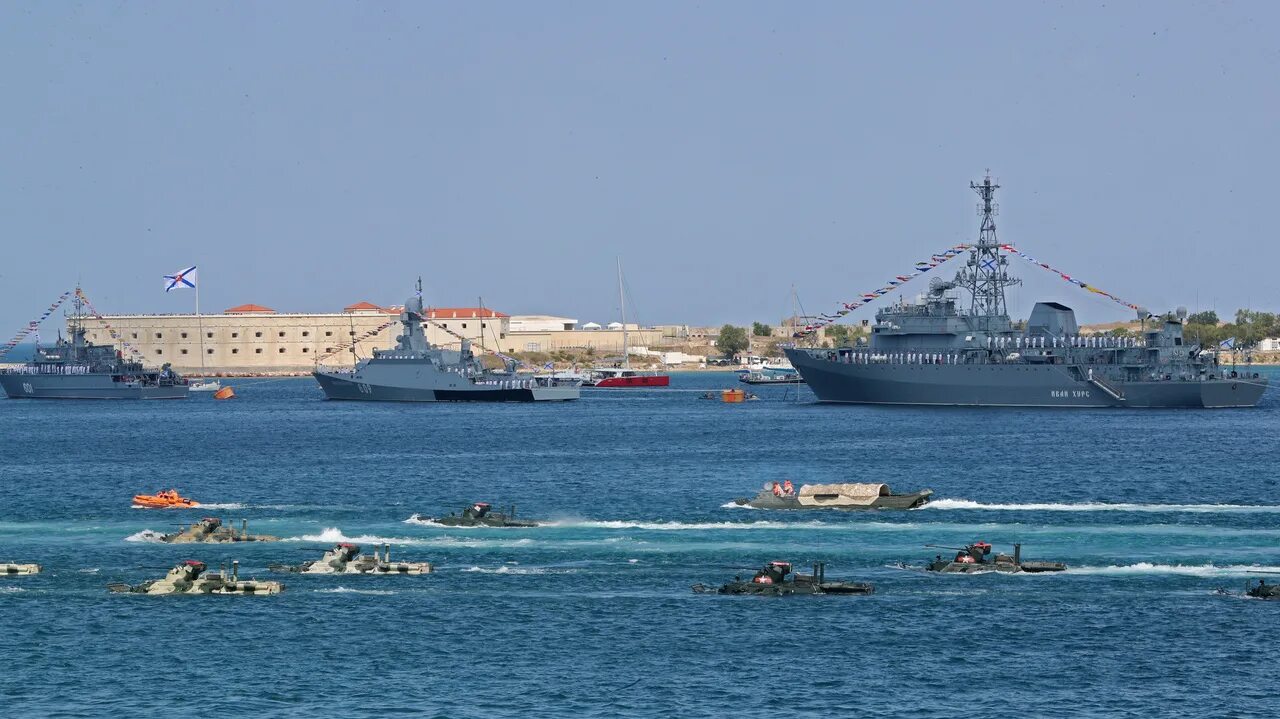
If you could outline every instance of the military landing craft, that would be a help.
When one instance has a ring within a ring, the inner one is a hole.
[[[188,526],[179,525],[179,531],[167,534],[149,532],[144,537],[149,540],[170,543],[222,543],[245,542],[270,542],[279,541],[278,537],[267,535],[249,535],[247,528],[247,520],[242,520],[241,529],[237,531],[231,527],[224,526],[220,518],[206,517]]]
[[[33,563],[0,563],[0,576],[13,575],[27,575],[40,573],[42,569],[41,565]]]
[[[273,564],[268,566],[272,571],[308,574],[428,574],[434,570],[430,562],[391,562],[389,558],[389,545],[383,544],[383,555],[379,556],[376,549],[372,555],[360,555],[360,546],[344,542],[325,552],[319,560],[309,561],[299,565],[289,565]]]
[[[278,594],[284,590],[284,584],[278,581],[238,580],[239,561],[232,562],[230,571],[224,568],[214,575],[206,574],[207,564],[196,560],[186,560],[173,568],[161,579],[147,581],[137,585],[122,583],[109,584],[108,589],[114,593],[132,593],[152,595],[271,595]]]
[[[754,498],[738,498],[734,500],[736,505],[764,509],[808,509],[831,508],[851,510],[884,509],[910,509],[923,505],[933,493],[929,488],[910,494],[893,494],[887,484],[871,483],[854,483],[802,485],[798,492],[790,493],[782,490],[775,481],[771,486],[767,484]]]
[[[515,515],[515,506],[511,506],[507,513],[493,512],[490,504],[486,502],[477,502],[463,509],[460,516],[452,513],[448,516],[438,518],[414,516],[415,519],[445,526],[472,527],[482,526],[489,527],[524,528],[540,526],[538,522],[525,520],[516,520]]]
[[[953,559],[947,560],[940,555],[924,568],[929,571],[944,573],[963,573],[968,574],[990,572],[1014,573],[1018,572],[1037,573],[1065,571],[1067,567],[1064,563],[1041,561],[1022,561],[1021,556],[1021,544],[1014,544],[1014,555],[998,554],[991,558],[992,545],[985,542],[976,542],[963,548],[928,545],[928,547],[952,550],[957,552]]]
[[[796,594],[840,594],[845,595],[874,593],[874,586],[868,583],[830,582],[825,581],[825,563],[819,562],[814,564],[812,574],[794,574],[792,579],[792,563],[780,561],[770,561],[749,580],[743,580],[740,576],[718,588],[700,583],[692,586],[694,593],[710,593],[740,595],[784,596]]]

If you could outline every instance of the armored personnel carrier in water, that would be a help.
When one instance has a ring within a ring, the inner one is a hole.
[[[820,562],[813,564],[813,574],[792,574],[792,564],[784,561],[770,561],[749,580],[744,580],[739,576],[732,581],[717,588],[699,583],[692,586],[694,593],[713,593],[722,594],[780,596],[799,594],[869,594],[874,592],[874,586],[868,583],[828,582],[825,577],[825,563]]]
[[[507,513],[493,512],[490,504],[486,502],[477,502],[463,509],[461,515],[456,515],[452,513],[446,517],[432,518],[422,518],[415,514],[421,520],[445,526],[472,527],[482,526],[489,527],[522,528],[535,527],[540,526],[538,522],[526,520],[516,520],[515,515],[515,506],[511,506]]]
[[[0,386],[9,398],[65,399],[184,399],[188,397],[188,382],[172,370],[168,364],[158,369],[146,368],[139,362],[124,359],[122,353],[113,346],[95,345],[87,341],[83,321],[83,299],[78,287],[73,298],[73,313],[68,318],[69,339],[59,338],[53,346],[37,346],[32,360],[24,365],[0,370]]]
[[[893,494],[887,484],[873,483],[852,483],[809,485],[802,485],[798,491],[787,492],[776,483],[768,484],[753,498],[735,498],[735,505],[763,509],[790,509],[795,510],[829,508],[852,510],[887,509],[910,509],[923,505],[933,493],[929,488],[910,494]]]
[[[40,573],[42,569],[41,565],[33,563],[0,563],[0,576],[13,575],[27,575]]]
[[[423,327],[424,316],[421,283],[419,278],[417,295],[407,300],[399,319],[403,329],[394,349],[374,350],[373,358],[357,362],[352,370],[333,370],[317,367],[313,374],[328,399],[379,401],[501,401],[514,402],[575,400],[580,397],[581,381],[561,378],[550,375],[521,377],[515,374],[515,362],[508,358],[506,372],[493,372],[485,369],[480,359],[472,352],[470,340],[459,337],[459,350],[445,349],[428,343]]]
[[[230,571],[224,568],[216,574],[208,575],[206,563],[195,560],[186,560],[173,568],[161,579],[147,581],[137,585],[114,583],[107,586],[110,591],[116,593],[132,593],[154,595],[269,595],[278,594],[284,590],[283,583],[276,581],[242,580],[238,578],[238,562],[233,562]]]
[[[270,542],[279,541],[278,537],[267,535],[249,535],[247,527],[247,520],[242,520],[240,531],[223,525],[221,518],[206,517],[188,526],[180,526],[179,531],[155,537],[155,540],[167,543],[221,543],[244,542]]]
[[[1257,405],[1268,385],[1268,379],[1248,369],[1219,364],[1217,348],[1203,348],[1186,340],[1183,333],[1184,309],[1157,317],[1142,309],[1136,310],[1143,323],[1140,338],[1081,335],[1073,309],[1056,302],[1038,302],[1024,328],[1015,325],[1007,313],[1005,287],[1021,282],[1007,273],[1009,246],[998,243],[995,225],[995,186],[988,175],[982,184],[973,184],[981,199],[982,223],[978,242],[966,248],[970,256],[964,268],[950,281],[935,277],[918,302],[898,302],[877,312],[867,343],[833,349],[789,348],[785,354],[821,402],[978,406],[1104,407],[1160,408],[1165,407],[1248,407]],[[963,304],[956,291],[967,293],[969,301]],[[935,256],[935,264],[948,258]]]
[[[940,555],[925,567],[928,571],[947,573],[970,573],[997,572],[1014,573],[1019,572],[1036,573],[1065,571],[1067,567],[1064,563],[1044,561],[1024,561],[1021,557],[1021,544],[1014,544],[1014,551],[1013,555],[999,554],[992,556],[992,545],[986,542],[976,542],[961,548],[932,545],[926,546],[956,551],[955,556],[949,560]]]
[[[273,564],[268,567],[273,571],[307,574],[428,574],[434,570],[430,562],[391,562],[389,558],[389,545],[383,544],[383,555],[379,556],[376,549],[372,555],[360,555],[360,546],[344,542],[325,552],[319,560],[309,561],[299,565],[287,565]]]

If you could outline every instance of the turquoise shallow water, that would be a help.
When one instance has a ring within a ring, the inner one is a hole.
[[[1209,716],[1263,714],[1280,694],[1280,668],[1265,650],[1280,627],[1280,604],[1218,594],[1219,587],[1238,592],[1252,568],[1280,571],[1279,401],[1273,391],[1256,411],[962,410],[823,406],[782,400],[789,388],[763,388],[761,402],[735,406],[698,400],[696,389],[734,384],[728,374],[677,375],[673,391],[587,391],[582,402],[553,406],[384,405],[324,402],[311,380],[238,382],[239,400],[159,403],[0,402],[0,560],[40,561],[42,576],[1,579],[0,706],[5,716],[170,715],[177,695],[221,711],[282,716],[496,716],[749,716],[857,714],[875,716]],[[390,541],[394,558],[431,560],[439,572],[425,577],[285,577],[287,592],[268,598],[170,598],[108,595],[105,583],[153,578],[178,559],[241,560],[244,574],[265,576],[268,562],[302,562],[343,537],[363,544]],[[932,487],[940,501],[922,510],[897,513],[781,513],[723,506],[782,476],[804,481],[886,481],[899,490]],[[875,582],[873,596],[764,599],[693,595],[693,582],[719,583],[768,559],[828,562],[828,576]],[[931,558],[925,543],[954,544],[977,539],[1005,548],[1020,540],[1028,557],[1066,561],[1072,571],[1058,576],[932,576],[895,567]],[[210,513],[288,540],[255,546],[172,546],[136,541],[138,532]],[[518,504],[520,513],[552,524],[529,530],[443,529],[409,519],[458,509],[472,499]],[[172,486],[214,506],[190,513],[129,509],[131,494]]]

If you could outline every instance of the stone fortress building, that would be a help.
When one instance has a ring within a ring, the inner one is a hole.
[[[358,302],[333,313],[286,313],[256,304],[238,305],[217,314],[143,314],[85,317],[84,324],[89,341],[138,353],[149,366],[170,363],[178,372],[221,374],[277,374],[310,372],[318,362],[330,367],[351,367],[356,360],[370,357],[373,350],[393,347],[400,328],[398,307],[383,307],[367,302]],[[552,352],[558,350],[592,348],[602,356],[622,352],[622,326],[616,322],[604,327],[592,322],[579,326],[576,319],[542,315],[511,316],[485,307],[441,308],[429,307],[424,325],[430,343],[456,348],[465,337],[478,352]],[[689,329],[680,325],[645,329],[629,323],[628,341],[634,352],[688,342]],[[113,329],[121,342],[111,337]]]

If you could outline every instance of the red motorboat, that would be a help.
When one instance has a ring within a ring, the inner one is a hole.
[[[593,368],[588,372],[588,376],[582,385],[589,387],[611,388],[664,387],[669,386],[670,380],[669,375],[652,372],[647,372],[624,368]]]

